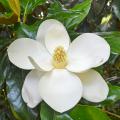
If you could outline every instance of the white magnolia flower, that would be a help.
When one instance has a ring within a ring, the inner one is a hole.
[[[23,99],[27,104],[28,106],[32,108],[39,104],[42,99],[51,107],[55,110],[59,112],[63,112],[68,110],[75,106],[79,101],[82,97],[87,100],[93,102],[100,102],[106,99],[109,91],[108,85],[106,83],[99,73],[91,68],[93,68],[101,65],[107,61],[110,55],[110,47],[108,43],[101,37],[91,33],[86,33],[79,36],[71,43],[69,36],[64,26],[58,20],[50,19],[43,22],[40,26],[37,33],[36,41],[29,38],[21,38],[16,40],[9,46],[8,51],[8,55],[11,62],[18,67],[23,69],[32,70],[27,76],[23,85],[22,91],[22,95]]]

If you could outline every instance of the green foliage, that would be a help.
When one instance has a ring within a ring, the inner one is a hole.
[[[9,5],[8,0],[0,0],[0,3],[4,6],[7,11],[11,10],[10,9]]]
[[[12,12],[9,12],[5,14],[1,14],[0,17],[0,24],[9,24],[7,25],[11,24],[16,23],[18,19],[16,15]]]
[[[10,42],[11,44],[11,40],[5,39],[7,40],[3,39],[0,39],[0,88],[1,88],[5,80],[6,72],[7,68],[6,64],[8,61],[6,50],[6,48],[9,44]]]
[[[110,84],[109,85],[109,94],[107,98],[102,104],[104,106],[105,106],[109,105],[107,106],[112,105],[119,100],[120,100],[120,87],[118,86],[114,86]]]
[[[110,120],[110,119],[103,111],[98,108],[92,106],[84,105],[78,105],[70,112],[70,116],[74,119],[72,120],[80,120],[78,119],[85,120]]]
[[[39,5],[44,4],[46,0],[21,0],[21,7],[23,11],[24,16],[23,17],[23,22],[25,23],[26,22],[26,18],[28,14],[32,13],[35,8]]]
[[[21,70],[20,70],[17,68],[16,68],[12,65],[8,63],[9,67],[9,68],[6,73],[6,77],[7,91],[7,97],[10,104],[11,109],[13,114],[14,114],[14,117],[18,120],[35,120],[35,117],[32,112],[26,105],[23,101],[21,95],[21,91],[22,85],[26,75],[25,71]]]
[[[66,28],[70,30],[70,29],[74,29],[78,26],[81,21],[82,23],[82,21],[87,15],[89,11],[91,4],[92,0],[84,0],[83,3],[78,4],[73,7],[74,8],[69,9],[63,8],[63,7],[60,2],[59,2],[55,0],[54,0],[53,4],[51,4],[50,8],[48,10],[48,16],[46,17],[51,18],[57,19],[63,23],[65,23],[63,24],[67,27]]]
[[[0,15],[0,24],[12,24],[17,22],[18,20],[19,18],[20,20],[20,11],[19,4],[14,4],[13,1],[9,0],[10,1],[6,0],[0,0],[1,6],[2,4],[5,9],[3,12],[5,13],[3,14],[2,12]],[[18,1],[19,3],[19,0]]]
[[[43,102],[41,104],[41,113],[40,111],[41,120],[112,120],[100,109],[92,106],[86,105],[77,105],[71,110],[67,112],[62,114],[58,113],[51,109],[48,105]]]
[[[120,0],[114,0],[112,6],[115,14],[118,18],[120,21]]]
[[[18,24],[14,27],[16,27],[16,31],[15,34],[17,38],[26,37],[30,38],[35,39],[39,25],[40,25],[41,21],[39,21],[37,22],[32,25],[27,25],[23,23]]]
[[[111,49],[112,52],[120,54],[120,32],[104,32],[102,34],[102,32],[98,34],[105,38],[110,45]]]
[[[8,99],[11,110],[14,116],[17,120],[35,120],[36,116],[34,114],[26,105],[23,101],[21,95],[21,91],[22,85],[24,81],[25,75],[26,77],[26,72],[15,67],[16,66],[11,65],[9,60],[8,59],[7,54],[5,53],[1,61],[0,66],[0,84],[2,87],[3,82],[7,81],[6,82],[7,88],[6,92],[7,90],[7,99]]]
[[[8,2],[11,9],[14,13],[16,16],[17,14],[18,20],[19,23],[20,21],[20,1],[18,0],[9,0]]]
[[[39,5],[44,4],[46,0],[22,0],[20,1],[21,5],[21,8],[24,10],[25,14],[29,14],[32,13],[35,8]]]
[[[56,112],[45,103],[43,101],[41,104],[40,116],[41,120],[74,120],[66,113],[61,114]]]
[[[40,114],[41,120],[52,120],[53,118],[54,112],[48,105],[43,102],[41,104]]]

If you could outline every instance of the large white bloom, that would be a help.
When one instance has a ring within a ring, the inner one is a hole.
[[[29,70],[33,69],[27,76],[23,85],[22,92],[22,96],[27,105],[32,108],[39,104],[42,99],[51,107],[55,110],[59,112],[63,112],[68,110],[75,106],[79,101],[82,97],[87,100],[93,102],[100,102],[106,99],[109,91],[108,87],[106,83],[99,73],[91,68],[93,68],[101,65],[107,61],[110,55],[110,47],[108,43],[101,37],[91,33],[86,33],[79,36],[71,43],[69,36],[64,26],[58,20],[50,19],[43,22],[40,26],[37,33],[36,41],[29,38],[21,38],[14,41],[8,48],[8,55],[11,62],[15,65],[20,68]]]

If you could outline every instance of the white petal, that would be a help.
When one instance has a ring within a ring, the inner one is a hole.
[[[40,25],[37,32],[36,40],[43,44],[45,44],[45,36],[46,32],[51,26],[55,25],[60,24],[59,21],[53,19],[49,19],[47,20],[46,20],[40,24]]]
[[[54,69],[54,70],[45,74],[41,79],[39,84],[39,88],[40,94],[43,100],[51,107],[55,110],[59,112],[64,112],[70,109],[76,105],[80,99],[82,94],[82,85],[80,79],[74,74],[66,70],[62,69]]]
[[[38,42],[34,40],[27,38],[21,38],[16,40],[8,47],[8,54],[10,61],[18,67],[20,68],[27,69],[34,69],[34,67],[31,63],[29,59],[29,56],[36,60],[40,66],[44,70],[48,69],[49,66],[49,70],[52,66],[51,64],[50,66],[51,57],[47,50]]]
[[[37,56],[37,58],[33,56],[29,56],[29,59],[34,67],[36,68],[34,69],[37,69],[41,71],[49,71],[53,69],[53,66],[51,60],[52,62],[52,57],[47,50],[41,43],[40,45],[40,51],[39,49],[40,53],[40,54],[41,55]]]
[[[100,102],[105,100],[106,99],[109,92],[109,89],[107,84],[100,74],[96,71],[92,69],[90,70],[89,70],[83,73],[81,73],[78,75],[82,82],[83,86],[83,98],[84,98],[89,101],[94,102]]]
[[[105,39],[101,37],[91,33],[86,33],[84,34],[83,34],[79,36],[72,42],[68,51],[69,65],[68,63],[67,69],[73,72],[82,72],[91,68],[96,67],[101,65],[107,61],[110,55],[110,47],[108,43],[104,40]]]
[[[54,49],[59,46],[65,47],[63,48],[66,50],[67,50],[69,46],[70,39],[65,27],[64,28],[63,24],[58,21],[53,19],[49,19],[49,20],[44,21],[40,26],[38,30],[37,36],[36,39],[42,43],[46,45],[47,49],[51,52],[49,53],[53,53]]]
[[[40,72],[36,70],[32,70],[26,77],[25,81],[23,85],[22,92],[22,97],[25,102],[26,102],[29,107],[33,108],[40,103],[41,99],[42,100],[40,96],[39,89],[39,81],[41,77],[43,74],[43,72]]]

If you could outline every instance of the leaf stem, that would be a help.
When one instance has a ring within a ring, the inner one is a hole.
[[[105,110],[102,111],[110,115],[120,119],[120,115],[118,115],[109,111]]]
[[[29,2],[28,0],[26,7],[25,8],[25,9],[23,17],[23,23],[25,23],[27,18],[27,9]]]

